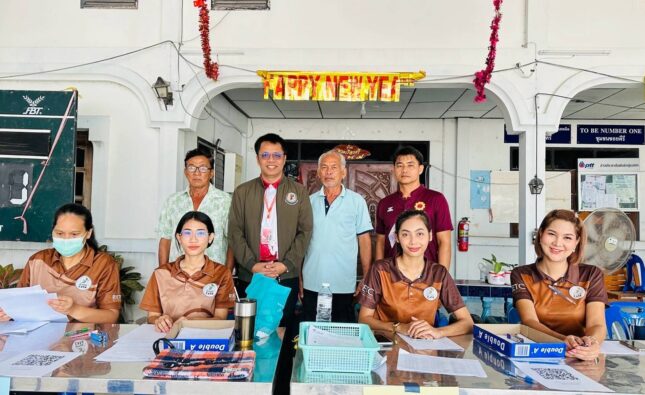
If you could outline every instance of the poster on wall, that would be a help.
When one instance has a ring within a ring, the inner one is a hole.
[[[578,158],[578,206],[580,211],[592,211],[599,208],[608,207],[619,209],[625,211],[638,211],[638,194],[640,162],[638,158]]]
[[[490,209],[490,170],[471,170],[470,175],[470,209]]]
[[[592,211],[599,208],[609,207],[627,211],[633,211],[638,209],[638,174],[580,174],[580,188],[581,190],[579,207],[581,211]]]

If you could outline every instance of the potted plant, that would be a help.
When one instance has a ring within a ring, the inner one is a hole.
[[[20,278],[23,269],[14,269],[13,264],[8,264],[10,265],[4,266],[0,265],[0,288],[4,289],[5,288],[15,288]]]
[[[510,285],[510,275],[514,265],[510,264],[500,261],[498,261],[495,255],[491,253],[491,259],[483,258],[484,261],[489,264],[490,269],[487,276],[487,283],[494,285],[502,285],[506,284]]]
[[[126,321],[125,316],[127,305],[131,305],[135,304],[134,293],[138,291],[142,291],[144,287],[140,282],[142,276],[140,272],[133,271],[135,268],[131,266],[127,267],[123,267],[124,260],[122,256],[109,251],[107,245],[101,245],[98,251],[109,253],[119,265],[121,293],[122,295],[122,305],[119,317],[119,323],[125,323]]]

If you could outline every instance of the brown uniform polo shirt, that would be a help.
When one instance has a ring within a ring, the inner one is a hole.
[[[608,301],[602,271],[597,267],[584,264],[570,265],[566,274],[558,280],[554,280],[539,270],[535,263],[515,268],[511,274],[512,290],[514,302],[523,299],[531,300],[534,304],[539,321],[551,329],[563,335],[570,335],[583,336],[586,322],[586,303],[598,301],[607,305]],[[548,286],[554,287],[561,292],[563,296]]]
[[[169,315],[174,320],[184,317],[195,318],[212,318],[216,308],[229,308],[234,306],[235,298],[232,275],[225,266],[215,263],[207,257],[203,268],[190,276],[180,268],[181,256],[175,261],[161,266],[153,272],[141,302],[140,308],[149,312]]]
[[[385,322],[398,322],[407,323],[411,322],[413,316],[434,325],[436,312],[442,304],[450,314],[451,313],[465,306],[462,298],[452,278],[444,266],[427,262],[420,278],[412,281],[406,278],[396,266],[392,259],[383,259],[375,262],[372,266],[363,286],[359,300],[361,305],[375,310],[375,318]]]
[[[118,264],[109,254],[102,252],[96,252],[91,248],[86,246],[84,256],[80,262],[67,270],[62,263],[60,254],[54,249],[48,249],[40,251],[30,257],[21,275],[18,286],[25,287],[39,285],[48,292],[71,297],[76,304],[87,307],[103,309],[121,309],[121,297],[120,280]]]

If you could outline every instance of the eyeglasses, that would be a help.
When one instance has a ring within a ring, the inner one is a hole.
[[[183,229],[180,234],[182,238],[188,238],[192,237],[193,233],[194,233],[197,238],[205,238],[209,235],[208,231],[203,229],[199,229],[193,232],[193,230],[187,229]]]
[[[210,167],[204,166],[199,166],[199,167],[192,165],[188,165],[187,167],[186,165],[186,170],[190,173],[194,173],[198,171],[200,172],[198,173],[206,173],[210,171],[211,169]]]
[[[284,153],[280,152],[272,152],[274,153],[267,152],[263,152],[259,155],[261,159],[266,160],[267,160],[272,157],[275,160],[281,160],[284,155]]]

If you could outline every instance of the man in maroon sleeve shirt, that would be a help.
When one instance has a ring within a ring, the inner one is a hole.
[[[390,258],[393,254],[394,236],[393,229],[398,215],[402,212],[408,210],[421,210],[426,212],[431,222],[432,238],[425,252],[426,258],[433,262],[437,262],[449,269],[450,265],[452,232],[453,228],[448,204],[443,194],[420,185],[419,176],[424,172],[423,155],[418,150],[410,146],[404,146],[397,151],[394,156],[394,173],[398,183],[398,191],[382,199],[377,206],[376,221],[376,245],[375,259]]]

